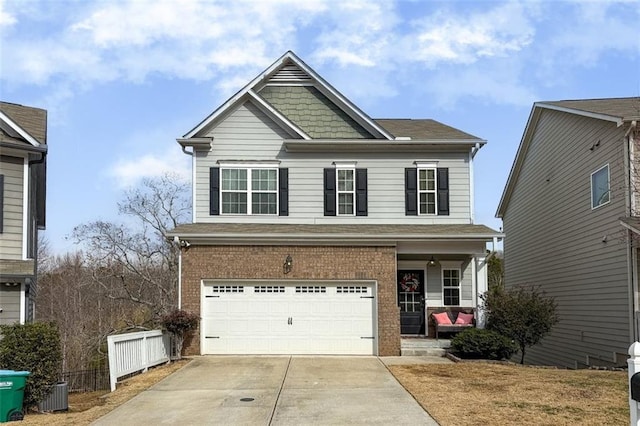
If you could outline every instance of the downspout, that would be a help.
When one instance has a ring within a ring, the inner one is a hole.
[[[178,296],[177,305],[178,309],[182,309],[181,303],[182,299],[181,295],[182,285],[182,250],[178,237],[174,237],[174,241],[178,246],[179,251],[178,258]],[[187,151],[186,146],[182,145],[181,146],[183,153],[192,157],[192,222],[195,222],[195,157],[193,151]]]
[[[630,338],[631,342],[640,340],[640,330],[638,330],[638,321],[637,314],[640,309],[639,305],[638,274],[638,256],[637,251],[633,246],[634,233],[627,229],[627,251],[628,275],[630,299],[629,308],[631,311],[629,316],[630,320]],[[637,128],[637,120],[632,120],[625,134],[627,146],[627,154],[625,158],[628,163],[628,177],[627,181],[628,189],[627,193],[628,207],[628,215],[633,217],[636,207],[635,193],[637,189],[635,187],[637,180],[635,164],[636,160],[635,156],[634,135],[633,131]]]
[[[27,287],[28,287],[29,296],[35,298],[37,292],[38,272],[38,261],[39,227],[34,217],[29,226],[31,226],[34,232],[32,244],[36,245],[31,249],[33,250],[34,268],[33,276],[30,282],[25,281],[22,293],[26,300]],[[39,152],[40,156],[37,160],[28,160],[28,172],[30,175],[31,165],[44,164],[47,154],[47,150]],[[25,317],[21,323],[26,323],[28,313],[27,308],[29,301],[25,300],[24,309]],[[32,314],[30,320],[33,321],[35,317],[35,301],[34,301],[31,314]],[[46,195],[46,179],[45,181],[45,197]],[[34,208],[37,214],[37,206],[34,206]],[[35,184],[37,189],[37,181]],[[46,196],[44,201],[46,204]]]

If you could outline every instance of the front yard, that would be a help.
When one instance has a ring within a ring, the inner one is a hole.
[[[463,363],[451,364],[392,365],[388,367],[394,375],[436,421],[443,426],[523,424],[532,425],[614,425],[629,424],[629,414],[626,371],[569,370],[527,367],[511,364]],[[88,424],[100,417],[183,366],[189,361],[185,360],[152,369],[147,373],[128,379],[114,392],[103,397],[99,394],[70,395],[70,412],[51,414],[29,414],[21,424],[38,425]]]
[[[627,371],[570,370],[527,367],[509,364],[467,363],[463,362],[454,364],[402,365],[388,367],[392,373],[441,426],[524,424],[531,425],[620,425],[629,423],[629,413],[627,383]]]

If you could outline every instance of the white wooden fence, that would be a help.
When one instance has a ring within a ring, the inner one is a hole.
[[[149,367],[164,363],[170,362],[170,340],[169,335],[160,330],[153,330],[151,331],[129,333],[120,335],[108,336],[108,350],[111,392],[116,389],[116,383],[118,378],[135,372],[142,371],[146,372]]]

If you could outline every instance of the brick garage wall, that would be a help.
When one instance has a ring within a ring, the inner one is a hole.
[[[400,332],[399,309],[396,302],[396,252],[394,247],[294,246],[193,246],[182,249],[182,309],[200,314],[200,287],[202,279],[269,279],[286,281],[292,280],[377,280],[379,356],[395,356],[400,354]],[[185,343],[185,355],[195,355],[200,353],[200,337],[198,329],[189,341]],[[293,262],[292,271],[285,275],[282,266],[287,255],[291,255]]]

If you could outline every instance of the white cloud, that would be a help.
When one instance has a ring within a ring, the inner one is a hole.
[[[397,94],[400,87],[429,92],[436,104],[448,104],[455,99],[487,93],[487,99],[497,103],[520,104],[532,85],[564,83],[552,75],[559,67],[568,80],[573,69],[590,65],[613,53],[639,55],[635,24],[640,18],[637,2],[618,3],[608,2],[571,3],[531,2],[449,2],[409,3],[400,1],[330,0],[298,1],[294,0],[236,1],[189,0],[124,0],[115,2],[87,1],[33,2],[0,2],[0,26],[11,28],[2,32],[0,62],[13,65],[3,68],[1,78],[7,88],[38,85],[45,91],[55,91],[58,86],[79,91],[97,84],[117,81],[146,82],[151,76],[210,82],[220,97],[230,96],[286,50],[294,50],[330,81],[365,102]],[[484,83],[502,93],[490,93],[474,84],[460,85],[446,75],[479,75]],[[437,86],[432,80],[424,82],[426,71],[440,82],[451,86]],[[514,65],[500,70],[506,57]],[[509,84],[501,87],[497,76]]]
[[[327,19],[323,22],[323,29],[316,38],[317,45],[312,56],[316,62],[335,62],[342,67],[356,66],[371,67],[379,67],[387,58],[394,40],[397,36],[397,26],[399,19],[396,14],[394,3],[389,1],[373,2],[362,0],[347,2],[336,2],[326,16]]]
[[[17,19],[11,14],[6,12],[4,6],[5,2],[6,1],[2,0],[0,2],[0,28],[4,27],[8,27],[16,23]]]
[[[421,62],[432,67],[442,63],[470,64],[484,58],[503,57],[524,49],[533,42],[534,30],[525,8],[516,3],[508,3],[487,11],[471,13],[466,16],[446,11],[442,11],[415,20],[413,24],[415,30],[407,35],[402,42],[405,46],[405,60]]]
[[[170,173],[178,175],[186,180],[190,180],[191,176],[191,164],[188,156],[183,154],[175,149],[172,149],[162,154],[146,154],[138,158],[121,158],[109,171],[109,175],[114,179],[119,188],[128,188],[134,186],[145,178],[159,177],[165,174]]]

